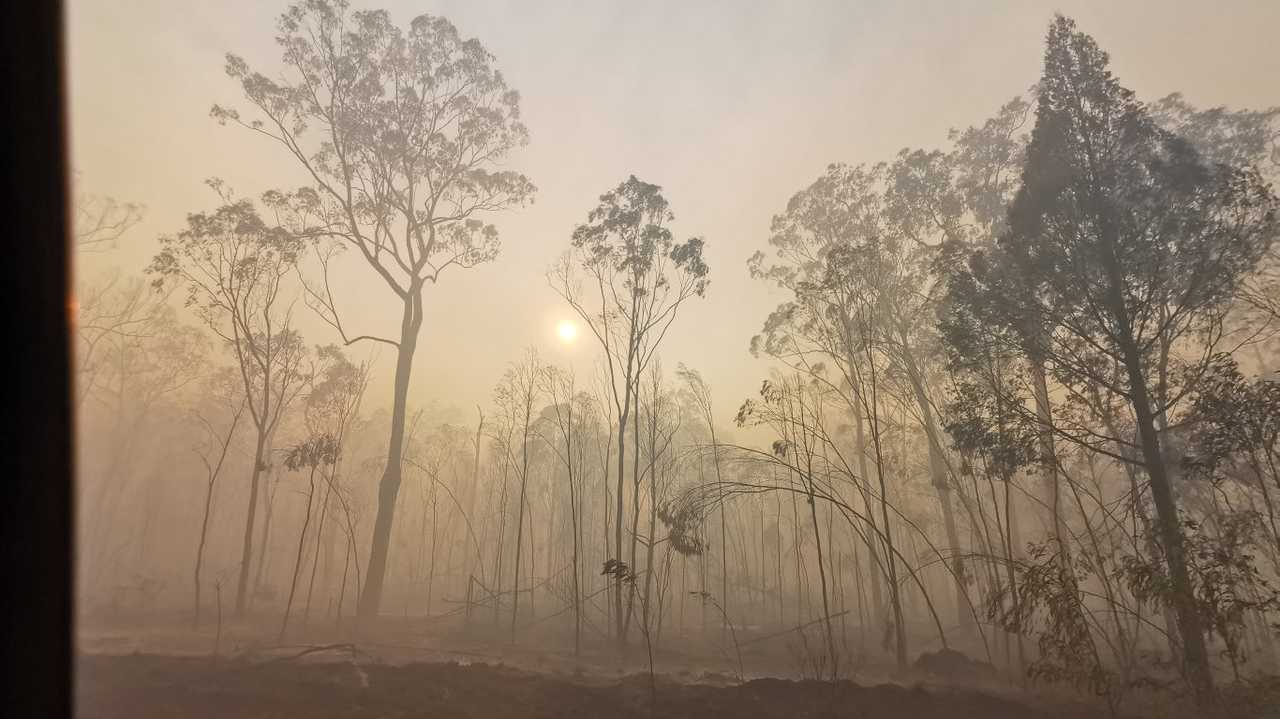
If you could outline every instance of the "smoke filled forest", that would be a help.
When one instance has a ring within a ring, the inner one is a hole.
[[[1157,42],[1108,27],[1105,13],[1036,8],[1013,38],[988,10],[982,45],[1016,47],[997,68],[958,55],[946,90],[890,39],[864,60],[881,79],[841,85],[842,64],[740,30],[696,44],[698,21],[600,7],[620,38],[574,37],[581,27],[529,30],[576,49],[516,49],[523,31],[458,3],[406,2],[390,11],[343,0],[301,0],[214,21],[215,10],[168,12],[196,28],[199,49],[149,67],[183,94],[141,84],[115,100],[107,75],[77,77],[127,37],[77,45],[100,8],[71,7],[75,291],[71,309],[76,419],[76,714],[86,717],[699,716],[1267,716],[1280,702],[1280,99],[1274,6],[1242,3],[1272,43]],[[797,79],[794,93],[773,99],[748,87],[786,88],[769,64],[795,61],[836,79]],[[693,131],[704,103],[764,124]],[[113,142],[94,114],[143,129],[108,152],[83,149]],[[651,122],[688,130],[684,146],[654,150]],[[711,21],[744,29],[759,7],[721,6]],[[809,20],[838,36],[845,11],[809,4]],[[697,59],[738,38],[753,64]],[[644,81],[617,79],[577,51],[602,53]],[[153,119],[131,97],[172,106]],[[1179,73],[1212,56],[1186,88]]]

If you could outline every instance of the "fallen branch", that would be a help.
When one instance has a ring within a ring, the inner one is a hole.
[[[295,660],[311,654],[330,651],[344,650],[350,652],[353,661],[358,654],[372,660],[371,655],[359,650],[353,643],[341,643],[337,644],[311,646],[301,651],[291,655],[275,657],[265,663],[271,663]],[[288,647],[276,647],[272,649],[282,649]]]
[[[747,641],[741,642],[741,646],[745,646],[781,636],[802,630],[812,625],[824,622],[826,618],[819,618],[803,624],[777,632],[759,637],[754,638]],[[847,610],[830,615],[830,619],[834,619],[850,613],[851,610]]]

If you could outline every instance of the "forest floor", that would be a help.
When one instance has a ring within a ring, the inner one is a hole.
[[[288,719],[427,717],[491,718],[520,717],[785,717],[789,719],[816,717],[991,719],[1096,718],[1097,708],[1034,703],[972,689],[881,684],[867,687],[855,683],[758,679],[724,687],[662,675],[656,678],[656,705],[652,706],[648,675],[632,674],[613,679],[538,673],[499,665],[444,663],[385,664],[303,658],[259,660],[137,654],[133,655],[81,655],[77,663],[76,715],[83,718],[120,719],[179,717],[186,719],[229,717]]]
[[[1024,690],[999,677],[945,676],[916,667],[901,673],[883,662],[867,661],[840,672],[854,681],[815,681],[815,667],[803,668],[796,640],[742,637],[743,678],[738,676],[737,653],[714,641],[699,641],[696,631],[672,636],[655,658],[656,674],[652,690],[642,641],[638,636],[625,659],[608,643],[585,641],[580,656],[564,646],[564,633],[522,637],[514,646],[508,632],[425,631],[412,621],[383,622],[376,632],[367,629],[358,637],[338,630],[291,632],[288,644],[275,643],[279,627],[230,623],[219,632],[154,620],[80,628],[75,673],[76,716],[82,719],[121,719],[245,717],[250,719],[444,717],[504,718],[509,717],[695,717],[702,719],[745,717],[904,719],[935,717],[950,719],[1097,719],[1108,714],[1105,705],[1062,692]],[[1157,710],[1133,712],[1132,716],[1169,716],[1175,701]]]
[[[194,632],[175,623],[151,622],[80,629],[75,679],[76,716],[85,719],[245,717],[283,719],[430,717],[696,717],[703,719],[746,717],[905,719],[920,717],[1019,719],[1097,719],[1098,705],[1026,694],[999,683],[963,687],[920,674],[893,676],[890,668],[865,665],[853,672],[858,682],[805,680],[792,650],[760,641],[742,648],[745,678],[739,680],[736,653],[719,644],[674,637],[656,659],[657,672],[652,692],[641,637],[624,660],[608,644],[585,642],[580,657],[564,647],[563,634],[525,637],[513,647],[508,633],[489,636],[452,631],[425,635],[410,624],[391,622],[358,638],[336,631],[313,631],[282,646],[263,638],[277,636],[268,626],[228,625],[219,635],[210,630]]]

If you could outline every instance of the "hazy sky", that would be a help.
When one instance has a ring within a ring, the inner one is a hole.
[[[568,348],[555,339],[555,323],[568,314],[547,286],[544,273],[599,195],[631,174],[662,186],[675,214],[677,236],[704,235],[712,280],[706,300],[689,302],[661,354],[670,369],[680,360],[703,371],[713,384],[719,420],[728,423],[741,400],[755,392],[766,366],[750,357],[747,343],[780,297],[746,275],[745,261],[766,243],[770,217],[832,162],[876,162],[904,147],[944,146],[948,129],[979,123],[1038,79],[1045,32],[1055,10],[1071,16],[1110,53],[1119,79],[1148,101],[1178,90],[1198,106],[1258,107],[1280,104],[1280,0],[1121,2],[1033,1],[845,2],[554,2],[479,0],[397,0],[382,3],[402,25],[419,13],[441,14],[489,48],[512,87],[518,89],[532,142],[509,162],[539,186],[535,205],[495,216],[504,247],[496,263],[447,275],[426,294],[427,315],[415,365],[411,401],[470,407],[486,403],[506,364],[532,344],[550,361],[576,363],[582,374],[596,350],[584,337]],[[244,196],[297,183],[299,176],[280,148],[246,131],[219,126],[207,117],[211,103],[241,104],[238,89],[223,73],[223,53],[235,52],[269,75],[279,64],[274,22],[285,2],[217,2],[72,0],[68,11],[73,162],[85,190],[147,205],[146,219],[115,254],[80,265],[87,274],[105,262],[139,272],[156,249],[155,236],[180,228],[186,212],[211,209],[217,199],[202,182],[220,176]],[[337,294],[349,332],[392,331],[400,316],[382,283],[353,254],[349,285]],[[372,398],[390,397],[390,355],[384,351]],[[314,344],[336,341],[327,328],[306,317],[307,339]]]

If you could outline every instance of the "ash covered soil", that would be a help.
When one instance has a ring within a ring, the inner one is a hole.
[[[122,719],[237,717],[283,719],[445,717],[487,719],[501,717],[697,717],[701,719],[728,719],[732,717],[812,717],[998,719],[1097,717],[1097,708],[1055,705],[971,689],[884,684],[865,686],[850,682],[831,683],[760,678],[728,686],[680,681],[660,674],[657,679],[657,703],[651,712],[649,678],[645,673],[610,679],[541,673],[487,664],[413,663],[400,665],[301,658],[283,662],[141,654],[81,654],[76,665],[76,717]]]

